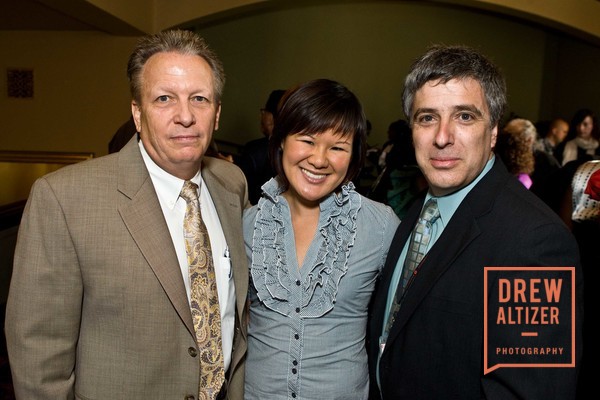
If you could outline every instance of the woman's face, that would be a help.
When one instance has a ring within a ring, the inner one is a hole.
[[[300,133],[288,135],[282,143],[282,164],[284,173],[289,183],[289,187],[286,193],[286,197],[317,206],[323,198],[330,194],[342,184],[347,174],[352,157],[353,141],[352,135],[343,136],[331,130],[316,134],[306,134]]]
[[[577,134],[577,136],[586,139],[590,138],[593,128],[593,120],[591,116],[587,116],[580,124],[576,126]]]

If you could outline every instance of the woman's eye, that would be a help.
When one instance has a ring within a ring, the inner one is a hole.
[[[331,150],[337,151],[341,151],[346,152],[350,151],[347,148],[339,146],[335,146],[331,148],[333,149]]]

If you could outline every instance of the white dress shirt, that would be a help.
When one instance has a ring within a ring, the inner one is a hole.
[[[228,248],[218,215],[207,187],[203,183],[200,170],[191,180],[199,186],[200,195],[199,200],[202,217],[209,233],[215,271],[221,316],[222,342],[225,370],[227,370],[231,361],[235,319],[235,289],[231,271],[231,262]],[[190,302],[190,280],[188,270],[188,263],[184,239],[183,224],[186,208],[186,201],[179,196],[185,180],[183,180],[171,175],[161,168],[150,158],[141,141],[138,142],[144,162],[148,170],[157,195],[174,244],[187,294],[188,302]]]

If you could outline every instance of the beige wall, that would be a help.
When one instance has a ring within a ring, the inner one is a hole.
[[[96,32],[50,32],[32,31],[22,32],[0,31],[0,142],[0,150],[30,150],[84,152],[93,152],[97,155],[106,154],[108,141],[119,125],[127,119],[130,112],[128,86],[126,75],[126,60],[135,42],[136,37],[116,37]],[[7,98],[6,81],[6,68],[34,69],[34,99]]]
[[[287,87],[303,80],[322,77],[338,80],[350,87],[360,98],[373,125],[372,144],[383,143],[389,122],[402,117],[400,98],[403,78],[413,58],[433,42],[462,43],[481,48],[499,63],[511,82],[512,110],[536,119],[539,113],[539,95],[541,87],[545,34],[533,28],[476,12],[458,10],[435,5],[394,2],[372,4],[360,3],[338,5],[312,6],[288,10],[274,11],[235,20],[199,30],[216,49],[223,59],[229,79],[225,90],[222,123],[223,135],[235,135],[235,141],[242,142],[257,135],[258,110],[272,88]]]
[[[383,143],[388,123],[402,116],[400,109],[400,94],[403,78],[412,60],[432,42],[462,43],[477,47],[494,59],[506,73],[509,89],[510,111],[533,120],[562,115],[569,118],[578,106],[588,106],[600,113],[600,83],[596,76],[600,48],[557,34],[549,33],[537,26],[487,12],[463,9],[432,3],[398,2],[352,2],[345,4],[336,2],[326,5],[309,5],[252,13],[246,16],[226,19],[199,28],[223,59],[228,78],[223,99],[222,125],[216,137],[240,144],[259,136],[258,111],[271,89],[286,87],[303,80],[321,77],[336,79],[353,89],[362,101],[374,128],[370,143]],[[129,96],[125,73],[126,59],[137,38],[112,36],[93,32],[0,32],[0,150],[90,151],[103,156],[112,133],[129,115]],[[6,99],[6,71],[8,67],[34,68],[35,72],[35,98],[31,100]]]
[[[98,14],[91,11],[92,8],[117,17],[120,21],[145,32],[152,33],[175,26],[188,25],[194,21],[205,21],[249,11],[263,10],[267,8],[294,6],[301,4],[311,4],[336,3],[347,4],[355,2],[365,2],[366,0],[223,0],[216,1],[204,0],[109,0],[72,0],[68,2],[56,2],[56,0],[37,0],[64,13],[82,15],[82,10],[87,10],[83,13],[85,20],[116,32],[119,28],[108,22],[105,14],[98,18]],[[600,43],[600,26],[597,21],[600,14],[600,3],[596,0],[539,0],[535,1],[511,0],[427,0],[431,3],[446,3],[452,6],[463,6],[517,16],[573,33],[586,38],[596,43]],[[370,0],[371,4],[379,0]]]

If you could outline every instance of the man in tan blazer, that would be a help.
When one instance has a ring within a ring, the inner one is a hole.
[[[202,215],[209,232],[219,296],[223,354],[226,381],[216,399],[242,399],[246,345],[245,306],[248,281],[246,254],[243,246],[241,218],[243,209],[249,205],[245,178],[240,170],[230,162],[203,156],[219,121],[224,75],[220,61],[200,37],[188,31],[168,31],[141,39],[129,60],[128,71],[132,94],[132,112],[138,133],[120,152],[64,168],[39,179],[34,185],[21,222],[9,295],[5,328],[15,391],[18,399],[203,399],[200,375],[203,366],[190,309],[190,286],[182,227],[186,204],[179,194],[185,180],[197,183]]]

